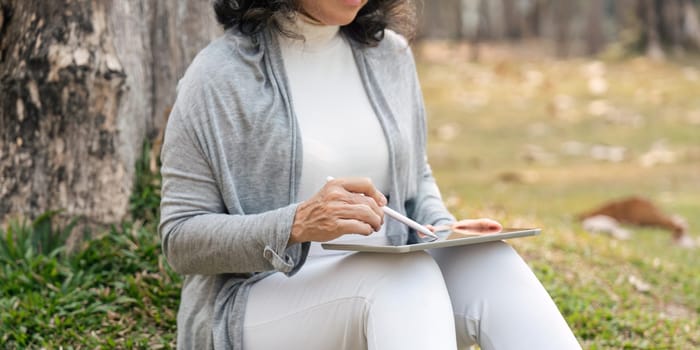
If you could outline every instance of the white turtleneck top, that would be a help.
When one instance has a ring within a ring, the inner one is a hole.
[[[291,93],[292,105],[300,126],[303,150],[303,159],[298,200],[306,200],[315,194],[324,185],[327,177],[369,177],[380,191],[386,194],[390,187],[388,146],[382,128],[366,93],[349,44],[339,32],[339,27],[314,24],[302,15],[298,15],[296,21],[283,23],[295,33],[301,34],[305,39],[290,38],[280,34],[280,47]],[[317,245],[312,245],[310,255],[318,255],[322,252]]]
[[[303,150],[303,165],[298,200],[306,200],[316,193],[324,184],[328,176],[338,177],[370,177],[381,192],[389,188],[389,156],[385,136],[365,91],[349,44],[339,32],[339,27],[311,24],[300,14],[291,25],[294,32],[303,35],[304,39],[299,39],[280,36],[280,47],[291,91],[292,103],[301,131]]]

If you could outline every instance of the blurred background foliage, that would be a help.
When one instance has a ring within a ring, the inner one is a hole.
[[[434,2],[416,1],[419,14],[420,12],[418,39],[453,39],[459,41],[467,41],[472,44],[471,59],[479,57],[479,42],[495,42],[526,43],[538,40],[547,51],[561,57],[598,54],[606,50],[612,50],[619,54],[631,54],[644,53],[656,58],[663,58],[668,53],[679,54],[700,49],[700,25],[698,10],[700,2],[696,0],[567,0],[563,1],[549,0],[438,0],[439,6],[433,6]]]

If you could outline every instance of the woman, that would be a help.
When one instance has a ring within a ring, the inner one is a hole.
[[[215,0],[214,8],[227,33],[200,52],[179,84],[178,96],[169,121],[162,153],[163,197],[160,230],[164,252],[174,270],[186,275],[178,318],[178,348],[289,349],[454,349],[478,342],[483,349],[559,349],[578,348],[577,342],[551,299],[519,256],[503,242],[395,256],[376,254],[330,254],[318,248],[318,242],[342,239],[352,234],[385,235],[401,240],[416,239],[415,233],[396,221],[384,218],[380,207],[386,205],[428,226],[454,222],[443,204],[425,158],[425,121],[423,105],[412,56],[404,38],[385,28],[391,20],[397,28],[406,14],[407,0]],[[494,224],[487,220],[467,221],[469,225]],[[327,175],[338,179],[326,182]]]

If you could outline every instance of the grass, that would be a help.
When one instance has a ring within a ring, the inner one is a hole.
[[[618,241],[584,232],[573,215],[611,198],[633,194],[649,197],[665,210],[686,216],[694,233],[700,233],[700,89],[697,67],[637,59],[599,64],[584,60],[558,61],[502,57],[474,65],[456,55],[443,55],[441,59],[423,57],[418,63],[429,114],[431,162],[449,207],[459,217],[490,216],[512,226],[543,226],[542,236],[513,241],[557,303],[586,349],[688,349],[700,347],[700,259],[696,252],[673,246],[669,234],[656,229],[635,229],[634,241]],[[85,241],[73,254],[64,251],[67,234],[79,228],[79,219],[58,227],[54,212],[47,213],[33,222],[14,221],[0,231],[0,339],[0,348],[173,348],[175,338],[175,322],[181,278],[171,271],[161,255],[157,233],[160,176],[150,172],[147,146],[138,168],[130,219]],[[594,159],[590,154],[597,145],[624,147],[623,158]],[[641,163],[655,143],[674,156],[650,167]],[[608,83],[605,91],[588,86],[596,78]]]
[[[460,217],[490,216],[512,226],[533,225],[545,228],[542,236],[512,242],[525,257],[554,298],[584,347],[590,349],[688,349],[700,347],[700,258],[695,250],[687,250],[674,246],[668,233],[655,229],[634,229],[634,240],[618,241],[584,232],[574,216],[611,199],[629,195],[640,195],[649,198],[666,211],[681,214],[689,221],[692,233],[700,233],[700,75],[697,67],[635,59],[622,61],[598,62],[584,60],[554,61],[544,58],[528,60],[504,57],[472,65],[459,57],[444,55],[438,58],[423,57],[419,65],[429,117],[430,139],[429,151],[435,175],[452,210]],[[595,148],[623,147],[624,157],[599,159],[591,155]],[[651,166],[642,163],[655,146],[674,156]],[[591,80],[606,81],[607,89],[590,88]]]
[[[175,316],[178,302],[180,278],[168,269],[160,252],[158,241],[152,230],[132,223],[111,229],[100,237],[87,241],[76,253],[66,254],[61,247],[47,254],[34,254],[32,249],[26,249],[24,254],[12,256],[3,253],[0,277],[4,282],[0,286],[0,343],[6,348],[56,348],[60,346],[69,346],[79,349],[108,348],[153,348],[170,347],[174,339]],[[11,224],[5,233],[19,238],[34,235],[36,223]]]
[[[60,249],[46,255],[27,254],[10,260],[3,257],[3,268],[0,272],[0,277],[5,282],[0,285],[0,343],[9,348],[52,348],[69,345],[79,348],[152,348],[169,347],[173,341],[180,278],[166,267],[159,245],[152,231],[143,227],[125,224],[85,243],[77,253],[64,255]],[[23,225],[8,231],[20,237],[31,234],[36,226],[32,225]]]
[[[148,160],[145,155],[137,166],[136,193],[131,197],[132,219],[86,240],[72,253],[66,252],[66,240],[79,222],[79,218],[72,221],[65,227],[56,227],[56,212],[48,212],[32,222],[12,221],[4,230],[0,229],[0,305],[0,348],[45,348],[104,349],[127,348],[157,349],[174,347],[176,318],[181,278],[168,267],[160,249],[160,244],[156,231],[160,181],[159,175],[148,172]],[[148,154],[148,147],[144,147],[144,155]]]

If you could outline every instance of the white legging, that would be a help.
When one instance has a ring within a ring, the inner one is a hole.
[[[368,349],[391,350],[428,349],[463,349],[477,342],[482,349],[581,349],[576,339],[548,294],[526,264],[510,246],[502,241],[482,244],[398,255],[388,254],[360,253],[312,257],[296,275],[290,278],[278,273],[258,282],[251,289],[244,322],[244,348],[248,350],[269,349]]]

